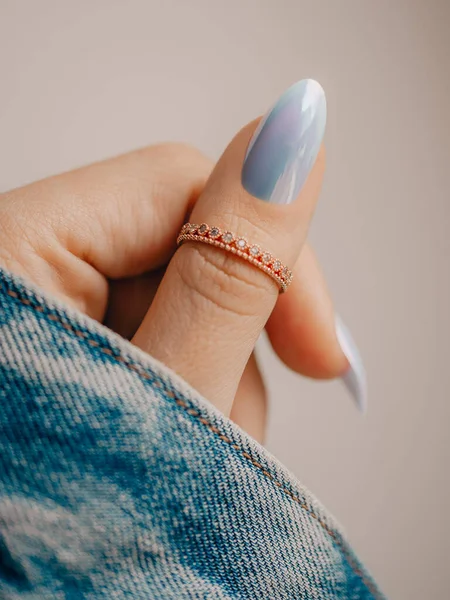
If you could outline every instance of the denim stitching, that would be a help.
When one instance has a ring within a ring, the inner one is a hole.
[[[6,294],[40,313],[45,313],[45,317],[61,326],[66,330],[113,359],[122,364],[129,370],[136,373],[141,378],[152,383],[158,389],[164,389],[165,395],[174,400],[176,404],[185,410],[188,414],[196,419],[205,426],[221,440],[228,444],[259,470],[267,478],[285,494],[289,497],[312,517],[329,535],[342,551],[354,573],[358,576],[374,596],[380,598],[382,597],[374,585],[358,567],[340,539],[336,534],[309,506],[282,484],[268,471],[248,453],[235,443],[207,420],[195,408],[191,408],[187,402],[180,398],[162,381],[139,366],[126,359],[109,348],[90,338],[90,333],[78,330],[62,320],[58,315],[48,312],[48,308],[39,304],[35,304],[15,291],[6,288]],[[0,283],[0,289],[5,289],[5,285]]]

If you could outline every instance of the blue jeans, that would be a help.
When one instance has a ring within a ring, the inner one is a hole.
[[[338,525],[317,501],[277,460],[198,394],[169,369],[97,323],[51,299],[7,273],[0,271],[0,599],[156,599],[160,600],[359,599],[383,598],[378,588],[347,543]]]

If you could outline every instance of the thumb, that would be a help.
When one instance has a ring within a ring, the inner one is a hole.
[[[260,263],[275,264],[275,257],[291,269],[301,251],[319,192],[324,168],[324,154],[320,149],[326,118],[326,101],[321,85],[312,80],[303,80],[289,88],[259,124],[253,122],[240,131],[223,154],[212,174],[191,215],[191,222],[208,224],[209,228],[198,228],[193,231],[222,243],[234,239],[226,248],[233,247],[235,252],[190,240],[181,246],[172,259],[152,304],[134,339],[134,343],[169,365],[225,413],[229,414],[239,381],[256,342],[277,300],[280,287],[262,270],[235,255],[241,244],[252,248]]]

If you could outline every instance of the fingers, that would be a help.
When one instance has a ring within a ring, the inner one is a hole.
[[[266,329],[273,347],[282,361],[294,371],[313,378],[326,379],[341,377],[351,396],[361,411],[365,410],[367,403],[367,385],[364,367],[357,347],[349,330],[336,314],[321,270],[312,248],[306,242],[294,270],[294,278],[288,294],[281,295],[268,321]]]
[[[191,221],[215,225],[247,239],[291,267],[297,261],[319,193],[324,169],[324,152],[319,150],[325,122],[325,101],[322,89],[317,83],[307,80],[292,87],[284,94],[256,131],[256,121],[245,127],[230,144],[219,161],[192,212]],[[228,415],[240,380],[256,341],[278,299],[278,289],[273,280],[260,270],[228,253],[205,244],[187,243],[178,250],[171,261],[153,302],[133,342],[170,366],[213,402]]]
[[[254,352],[252,354],[244,370],[234,401],[231,411],[230,418],[250,435],[260,443],[264,443],[267,420],[267,394]]]
[[[268,321],[266,328],[273,348],[288,367],[306,376],[321,379],[326,379],[340,376],[348,369],[348,361],[339,343],[336,332],[335,310],[327,286],[312,248],[306,243],[303,248],[299,259],[294,268],[294,279],[288,292],[280,297]]]
[[[105,278],[117,278],[138,275],[165,263],[175,248],[175,238],[187,212],[200,193],[211,170],[211,162],[198,151],[182,144],[161,144],[47,179],[0,196],[0,225],[7,234],[3,236],[0,261],[13,270],[31,279],[52,293],[64,299],[95,318],[102,319],[106,306],[108,286]]]

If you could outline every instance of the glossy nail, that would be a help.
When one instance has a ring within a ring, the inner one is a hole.
[[[336,332],[339,343],[349,363],[348,370],[342,375],[341,379],[355,401],[361,412],[367,411],[367,395],[368,397],[366,374],[362,359],[356,344],[349,330],[338,315],[336,317]]]
[[[277,204],[287,204],[292,202],[298,195],[317,157],[324,133],[326,121],[326,100],[324,91],[317,81],[310,79],[305,79],[294,84],[286,91],[261,121],[250,142],[246,155],[242,172],[242,185],[251,194],[260,199]]]

